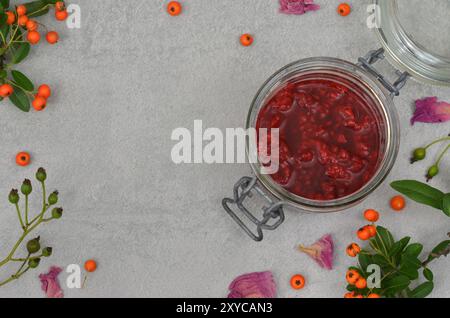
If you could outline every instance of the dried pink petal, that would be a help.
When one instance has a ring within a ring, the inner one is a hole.
[[[46,274],[41,274],[40,273],[39,278],[41,282],[41,288],[46,294],[48,298],[61,298],[64,296],[57,279],[58,275],[62,272],[62,269],[58,267],[51,267],[49,272]]]
[[[271,272],[262,272],[256,273],[245,274],[238,277],[230,284],[229,288],[230,292],[227,298],[275,298],[276,294],[276,286]]]
[[[301,15],[309,11],[315,11],[321,8],[319,5],[312,3],[315,1],[313,0],[279,0],[280,6],[280,11],[281,13],[290,14]]]
[[[324,236],[314,244],[308,247],[301,245],[299,246],[299,250],[307,254],[312,258],[323,268],[330,270],[333,268],[333,263],[334,245],[332,237],[330,234]]]
[[[440,123],[445,122],[450,120],[450,104],[445,102],[440,102],[437,97],[428,97],[421,100],[416,100],[416,109],[412,119],[411,118],[411,123],[413,126],[416,122],[429,123]]]

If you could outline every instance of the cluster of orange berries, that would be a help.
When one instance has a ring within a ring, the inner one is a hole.
[[[50,87],[46,84],[40,85],[35,95],[35,97],[32,103],[33,108],[37,111],[41,111],[44,110],[47,104],[47,100],[51,95],[51,91]],[[14,91],[14,89],[12,85],[6,83],[1,85],[0,86],[0,97],[5,98],[9,97]]]
[[[378,211],[371,209],[369,209],[364,212],[364,218],[368,221],[372,223],[365,226],[357,231],[357,237],[362,240],[365,241],[376,236],[377,230],[375,224],[379,219],[380,216]],[[349,284],[356,287],[357,289],[362,290],[367,287],[367,282],[365,278],[355,269],[350,269],[346,275],[346,279]],[[357,257],[362,251],[360,247],[357,243],[352,243],[346,247],[346,251],[347,255],[351,257]],[[361,295],[358,295],[354,292],[350,292],[344,295],[345,298],[365,298]],[[381,298],[378,294],[371,293],[367,298]]]
[[[20,5],[16,7],[16,12],[8,11],[6,12],[7,16],[7,24],[11,25],[15,23],[17,18],[17,23],[18,25],[27,29],[27,41],[31,44],[36,44],[40,42],[41,36],[38,30],[39,24],[34,20],[30,19],[27,15],[27,7],[24,5]],[[64,2],[60,1],[55,4],[55,18],[59,21],[63,21],[67,19],[68,15]],[[57,43],[59,39],[59,34],[55,31],[49,31],[46,35],[46,39],[48,43],[53,44]]]
[[[367,288],[367,282],[365,278],[355,269],[351,269],[347,272],[346,277],[346,279],[349,284],[356,287],[358,289],[362,290]],[[345,294],[344,298],[365,298],[361,294],[357,294],[354,290],[353,292],[349,292]],[[380,298],[380,295],[379,295],[375,293],[371,293],[366,297],[369,298]]]

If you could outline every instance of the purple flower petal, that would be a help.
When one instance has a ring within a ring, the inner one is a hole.
[[[301,245],[299,246],[299,250],[307,254],[317,262],[317,264],[323,268],[330,270],[333,268],[333,263],[334,245],[332,237],[330,234],[324,236],[314,244],[308,247]]]
[[[259,273],[255,273],[245,274],[238,277],[230,284],[229,288],[230,292],[227,298],[275,298],[276,294],[276,286],[274,282],[272,272],[261,272]]]
[[[301,15],[309,11],[315,11],[319,9],[320,7],[319,5],[312,3],[315,1],[313,0],[279,0],[280,6],[280,11],[281,13],[290,14]]]
[[[61,298],[63,297],[63,293],[58,282],[57,278],[62,269],[58,267],[51,267],[49,272],[47,274],[43,274],[39,275],[39,278],[41,282],[41,287],[44,292],[45,292],[48,298]]]
[[[445,102],[440,102],[437,97],[428,97],[421,100],[417,100],[415,103],[416,105],[416,109],[411,121],[412,126],[417,122],[428,123],[440,123],[445,122],[450,120],[450,104]]]

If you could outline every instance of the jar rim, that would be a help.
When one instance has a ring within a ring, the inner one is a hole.
[[[400,132],[397,112],[394,107],[393,100],[387,91],[374,76],[355,64],[340,59],[327,57],[317,57],[299,60],[284,67],[275,73],[265,82],[256,95],[251,105],[247,118],[246,129],[256,128],[256,122],[260,111],[271,92],[293,75],[304,73],[310,71],[337,71],[342,77],[349,76],[370,91],[383,116],[386,128],[386,150],[377,170],[372,179],[356,192],[347,196],[333,200],[323,201],[309,199],[295,195],[278,184],[268,175],[261,174],[261,163],[249,160],[253,171],[259,180],[270,193],[279,199],[285,201],[294,206],[303,210],[313,212],[334,212],[347,208],[360,202],[376,189],[385,179],[393,167],[398,153]],[[250,158],[249,150],[255,148],[250,145],[247,139],[247,157]]]
[[[428,84],[444,86],[450,86],[450,57],[441,55],[426,47],[423,43],[419,43],[405,28],[401,22],[399,16],[400,10],[397,0],[374,0],[376,22],[375,31],[380,42],[387,53],[387,57],[393,66],[402,71],[406,71],[414,78],[420,81]]]

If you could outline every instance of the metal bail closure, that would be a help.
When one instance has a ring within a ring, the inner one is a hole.
[[[363,68],[370,73],[375,76],[386,89],[390,92],[392,96],[399,96],[401,89],[405,86],[409,76],[409,73],[405,72],[401,73],[401,72],[397,70],[396,73],[399,77],[393,84],[389,81],[384,78],[375,68],[373,64],[380,60],[382,60],[385,58],[384,54],[385,50],[381,47],[380,49],[371,51],[364,57],[359,57],[357,65]]]
[[[256,177],[244,177],[235,184],[233,192],[234,196],[233,198],[227,198],[223,199],[222,204],[224,208],[233,219],[252,239],[259,242],[263,240],[263,230],[275,230],[282,224],[285,219],[283,208],[285,202],[281,201],[275,201],[270,198],[259,185]],[[262,219],[260,220],[249,211],[243,204],[246,199],[252,197],[255,193],[261,196],[265,201],[269,203],[269,207],[262,207]],[[256,232],[252,231],[244,222],[233,210],[231,206],[236,205],[239,211],[246,217],[247,221],[256,225]]]

